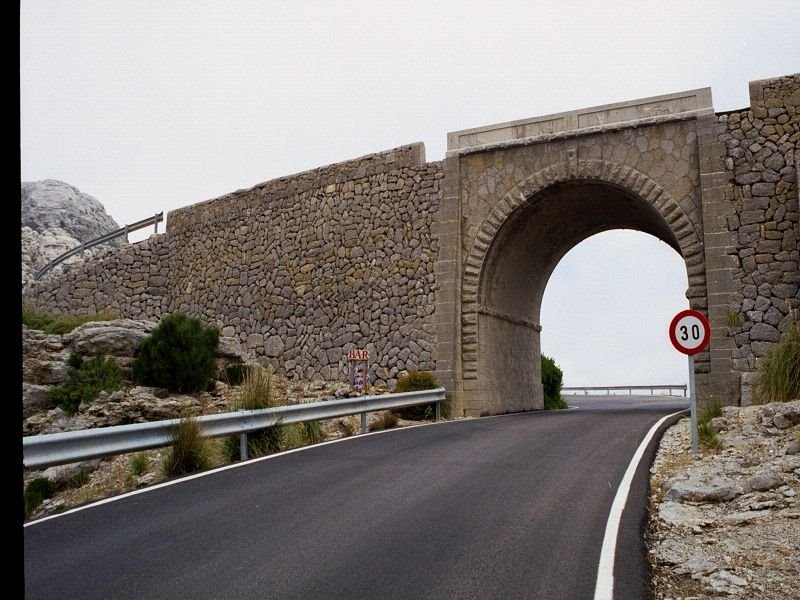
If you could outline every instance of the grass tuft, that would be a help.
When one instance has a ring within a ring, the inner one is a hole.
[[[165,477],[178,476],[184,475],[210,468],[219,462],[217,446],[214,440],[210,440],[203,437],[200,423],[194,418],[190,416],[184,416],[179,422],[172,433],[172,444],[162,460],[162,472]]]
[[[722,406],[719,400],[712,396],[709,400],[708,404],[698,415],[697,423],[698,433],[698,441],[700,445],[710,450],[720,450],[724,447],[724,443],[717,433],[710,424],[711,420],[723,416]]]
[[[129,467],[130,472],[133,476],[137,477],[142,475],[147,469],[148,462],[147,455],[143,452],[139,452],[131,456]]]
[[[754,384],[753,395],[754,404],[766,404],[774,402],[786,402],[800,397],[800,323],[794,321],[767,354],[758,361],[756,380]]]
[[[46,499],[52,497],[56,490],[52,481],[45,477],[37,477],[29,482],[26,486],[24,492],[24,506],[26,518],[31,516],[38,506]]]

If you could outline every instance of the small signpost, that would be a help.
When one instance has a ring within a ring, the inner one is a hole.
[[[369,354],[367,350],[357,350],[353,349],[348,351],[347,357],[349,369],[351,389],[362,395],[370,386],[368,365],[369,361]]]
[[[669,329],[669,334],[671,342],[678,351],[688,356],[691,424],[691,447],[693,455],[698,453],[697,414],[694,366],[694,355],[700,352],[707,346],[711,332],[710,324],[706,316],[696,310],[688,309],[678,313],[672,320]]]

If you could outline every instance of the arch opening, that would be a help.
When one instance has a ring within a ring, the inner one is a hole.
[[[651,235],[631,230],[611,230],[590,237],[573,248],[561,259],[551,275],[544,293],[541,310],[541,351],[554,359],[564,372],[564,386],[678,385],[688,383],[687,359],[673,348],[666,333],[672,317],[689,306],[685,293],[687,286],[686,268],[681,256],[673,249]]]
[[[541,409],[543,405],[539,356],[541,349],[541,307],[546,286],[556,266],[568,251],[595,234],[616,229],[630,229],[650,234],[672,247],[686,260],[679,237],[670,222],[659,208],[638,194],[617,183],[587,179],[576,179],[555,183],[534,193],[512,211],[498,228],[483,258],[476,298],[477,344],[476,368],[477,392],[481,415]],[[478,407],[473,401],[472,412]]]

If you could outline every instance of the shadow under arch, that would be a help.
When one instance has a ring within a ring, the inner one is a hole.
[[[633,229],[652,235],[668,244],[681,255],[686,266],[689,287],[687,294],[692,308],[705,308],[706,297],[705,274],[701,238],[695,225],[668,193],[648,177],[636,170],[602,161],[578,161],[558,164],[531,175],[506,194],[482,223],[466,258],[462,281],[462,373],[464,381],[466,413],[474,416],[539,409],[543,406],[539,358],[541,328],[539,321],[542,298],[549,278],[558,263],[569,250],[590,236],[613,229]]]

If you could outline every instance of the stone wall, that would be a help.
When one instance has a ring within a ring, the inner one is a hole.
[[[735,341],[732,357],[734,370],[744,373],[755,371],[757,358],[763,356],[796,316],[800,302],[800,254],[797,243],[800,238],[797,173],[798,149],[800,145],[800,73],[790,76],[753,82],[750,88],[751,108],[717,115],[719,140],[725,145],[724,167],[731,178],[724,195],[734,208],[734,214],[727,217],[728,230],[735,234],[734,244],[729,251],[735,266],[733,275],[741,286],[732,296],[727,332]],[[751,378],[745,375],[742,381],[747,385]],[[743,389],[743,399],[749,395]]]
[[[237,336],[253,357],[296,379],[344,379],[347,349],[364,347],[370,351],[372,383],[391,385],[401,369],[435,370],[434,295],[434,268],[439,246],[431,230],[440,203],[441,162],[425,163],[423,144],[415,144],[259,184],[219,198],[173,211],[168,216],[168,232],[68,271],[62,278],[39,282],[26,290],[27,301],[52,312],[89,312],[109,308],[122,316],[155,318],[178,309],[219,327],[224,335]]]
[[[41,310],[58,314],[93,314],[108,310],[121,316],[140,319],[144,318],[156,320],[170,308],[169,286],[172,275],[172,263],[171,252],[175,251],[175,244],[168,235],[160,234],[135,244],[107,250],[95,258],[71,265],[65,265],[62,272],[49,275],[37,282],[29,282],[23,292],[23,302]]]

